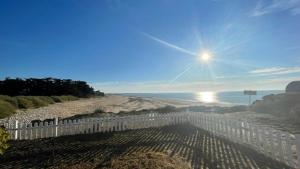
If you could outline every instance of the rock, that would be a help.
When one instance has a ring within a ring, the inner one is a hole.
[[[300,81],[294,81],[290,83],[286,86],[286,93],[289,94],[300,94]]]
[[[299,118],[300,116],[300,81],[293,81],[286,86],[286,92],[284,93],[275,95],[273,94],[265,96],[259,101],[255,101],[250,107],[253,111],[261,113],[268,113],[281,116],[285,116],[291,118]]]
[[[267,113],[280,116],[284,116],[292,118],[296,117],[300,117],[300,92],[299,94],[295,93],[291,94],[284,93],[280,94],[273,95],[275,94],[273,94],[265,96],[260,100],[255,101],[251,106],[251,110],[260,113]]]

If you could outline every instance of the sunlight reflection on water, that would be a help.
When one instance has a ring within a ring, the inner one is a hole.
[[[198,101],[205,103],[213,103],[218,101],[217,94],[214,92],[206,91],[208,92],[201,92],[197,93],[197,96],[196,97]]]

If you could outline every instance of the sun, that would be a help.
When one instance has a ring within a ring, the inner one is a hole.
[[[198,59],[203,62],[209,62],[212,58],[212,56],[210,52],[206,51],[203,52],[202,52],[198,55]]]

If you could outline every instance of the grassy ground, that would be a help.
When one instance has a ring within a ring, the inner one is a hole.
[[[6,169],[19,168],[111,168],[113,160],[126,157],[136,153],[159,152],[168,152],[169,156],[180,156],[190,163],[193,168],[206,168],[215,169],[222,168],[226,169],[231,168],[236,169],[257,168],[266,169],[264,168],[276,169],[289,168],[283,164],[270,159],[248,148],[214,136],[207,132],[187,124],[171,126],[166,127],[145,129],[111,133],[70,136],[56,138],[44,139],[29,141],[15,141],[11,142],[11,146],[3,157],[0,158],[0,168]]]
[[[0,95],[0,118],[4,118],[9,116],[15,113],[17,109],[24,109],[33,108],[37,108],[60,102],[76,100],[79,98],[72,96],[20,96],[12,97],[4,95]]]

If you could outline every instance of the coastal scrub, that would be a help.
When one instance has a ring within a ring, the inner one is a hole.
[[[10,136],[8,132],[6,132],[4,128],[0,127],[0,155],[4,154],[5,150],[10,146],[7,144],[8,139],[9,141]]]

